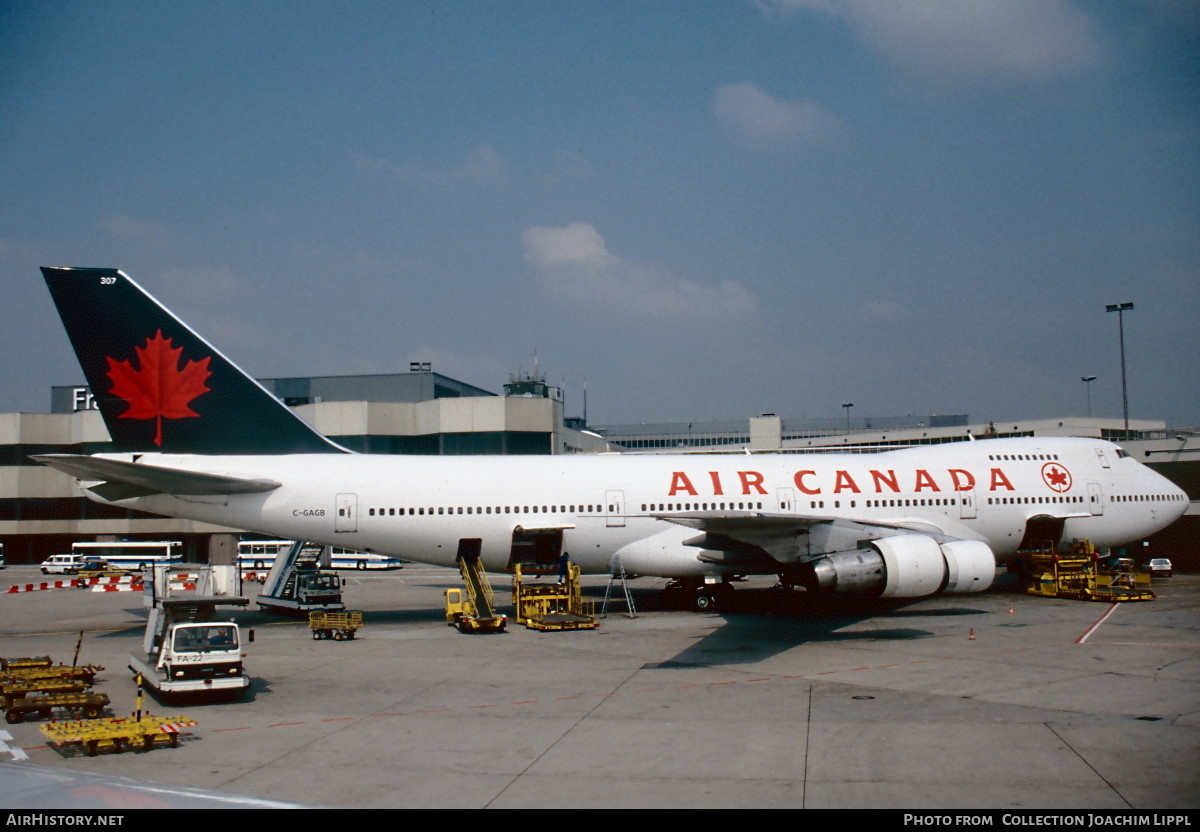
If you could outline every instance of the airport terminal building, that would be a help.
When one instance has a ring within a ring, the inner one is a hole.
[[[1017,436],[1092,436],[1121,442],[1129,453],[1179,484],[1191,497],[1189,512],[1178,523],[1156,536],[1136,557],[1165,556],[1200,569],[1196,541],[1200,536],[1200,437],[1184,431],[1169,431],[1161,420],[1122,421],[1114,419],[1074,418],[972,423],[967,415],[794,419],[768,414],[735,421],[588,426],[581,418],[565,418],[562,393],[538,374],[518,373],[497,394],[434,372],[428,364],[414,364],[408,373],[267,379],[259,381],[322,433],[354,452],[405,455],[628,453],[789,453],[872,452],[896,447]],[[72,542],[129,539],[183,541],[187,559],[207,561],[214,539],[229,540],[235,530],[99,504],[86,499],[68,476],[28,459],[31,455],[51,453],[89,454],[112,450],[108,433],[86,385],[51,388],[51,413],[0,413],[0,540],[9,563],[36,563],[53,554],[69,551]]]

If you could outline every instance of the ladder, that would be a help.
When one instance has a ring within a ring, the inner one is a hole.
[[[624,596],[629,618],[634,618],[638,617],[633,599],[628,586],[628,578],[619,555],[615,555],[610,563],[610,576],[601,610],[601,617],[606,617],[614,582],[619,580]]]

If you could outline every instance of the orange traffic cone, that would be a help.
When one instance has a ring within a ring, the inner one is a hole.
[[[1009,609],[1008,610],[1008,614],[1012,615],[1015,614],[1014,606],[1012,602],[1010,601]]]
[[[973,628],[972,627],[969,631],[969,639],[967,640],[976,640],[976,636],[975,636]]]

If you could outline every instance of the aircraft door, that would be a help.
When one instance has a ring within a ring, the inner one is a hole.
[[[335,532],[357,532],[357,495],[353,493],[338,493],[336,497]]]
[[[624,496],[622,490],[605,490],[605,502],[606,526],[611,527],[625,527]]]
[[[1041,549],[1056,549],[1062,539],[1065,527],[1065,518],[1052,517],[1047,515],[1040,515],[1028,519],[1022,540],[1018,546],[1018,551]]]
[[[976,519],[975,490],[958,491],[958,498],[960,506],[960,519]]]
[[[1088,482],[1089,506],[1089,511],[1092,516],[1100,516],[1104,514],[1104,509],[1102,488],[1100,483]]]
[[[556,568],[563,546],[563,529],[544,529],[526,530],[518,527],[513,530],[507,568],[511,572],[516,564],[520,564],[526,574],[543,574]]]
[[[790,488],[779,488],[777,491],[778,511],[781,513],[796,513],[796,508],[794,490]]]

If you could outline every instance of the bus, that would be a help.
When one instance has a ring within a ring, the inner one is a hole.
[[[153,564],[160,563],[174,564],[183,562],[182,541],[104,541],[102,542],[77,542],[72,544],[71,555],[79,557],[85,562],[89,560],[102,561],[112,568],[134,571],[149,569]]]
[[[237,563],[239,568],[259,570],[270,569],[278,555],[286,553],[295,542],[291,540],[243,540],[238,543]],[[334,569],[377,570],[386,569],[399,569],[405,561],[393,557],[338,547],[330,547],[330,566]]]

